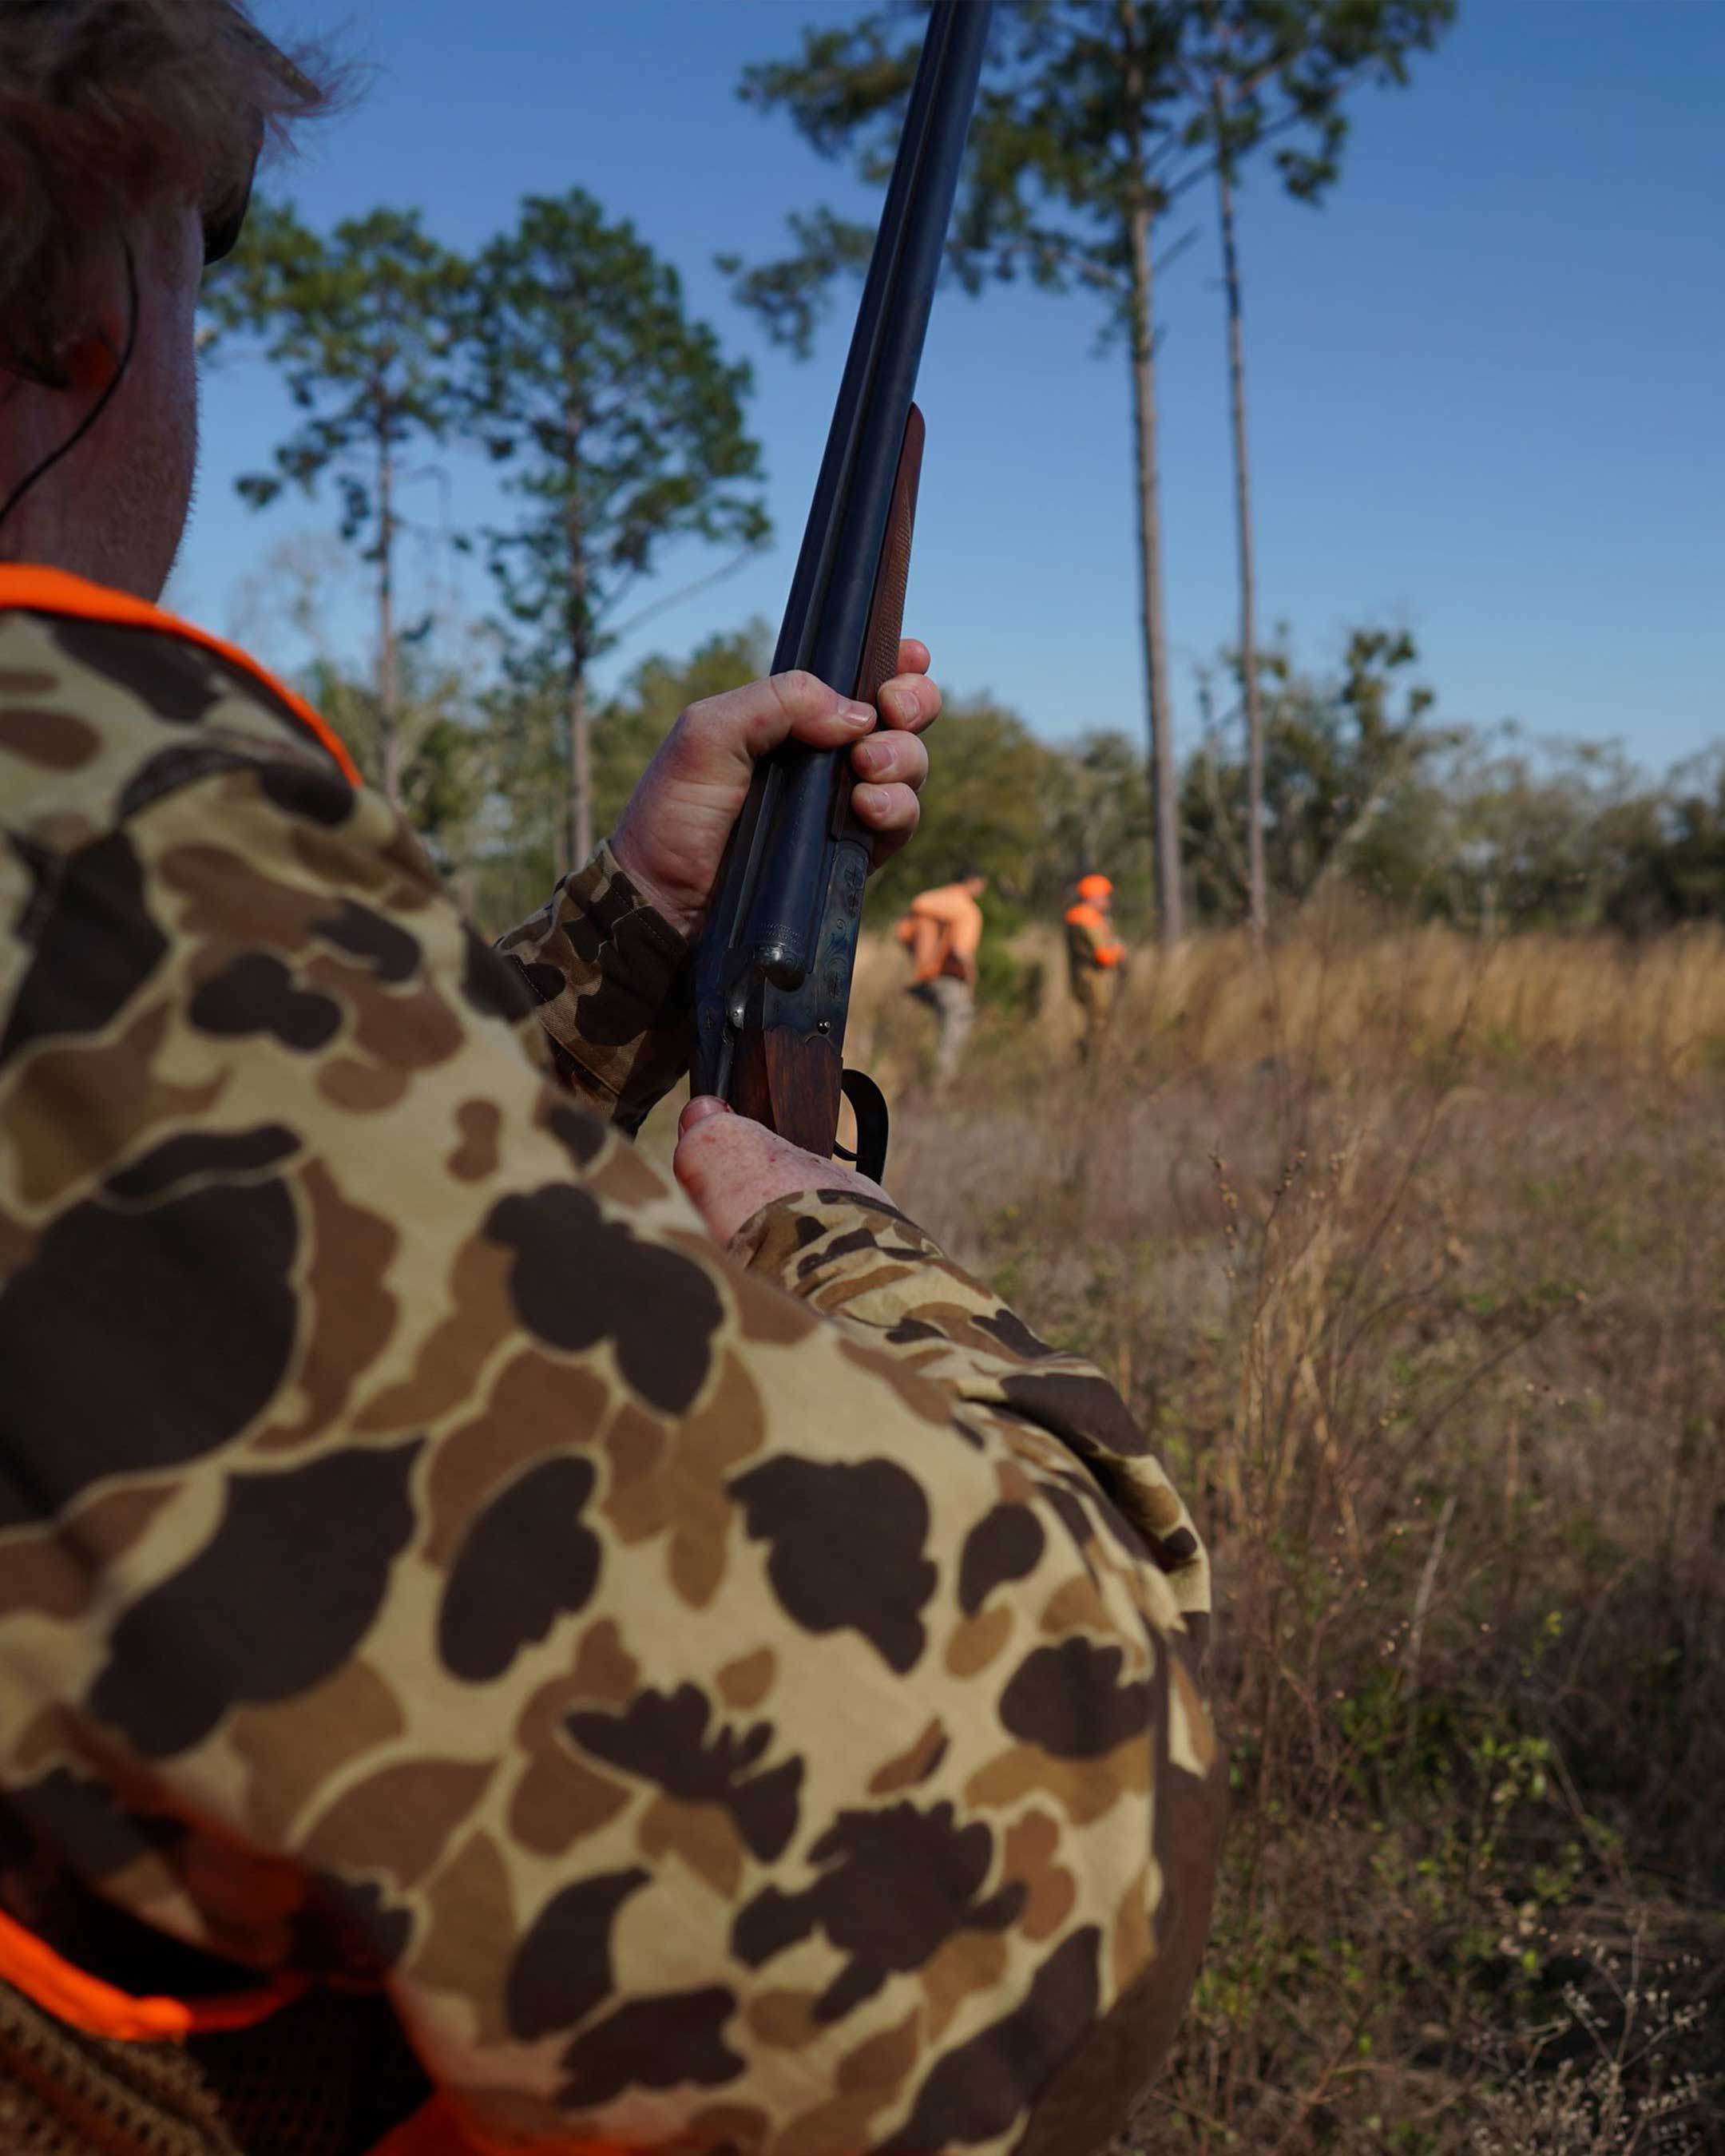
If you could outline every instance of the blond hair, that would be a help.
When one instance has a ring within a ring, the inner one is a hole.
[[[59,387],[64,348],[87,326],[87,280],[95,244],[138,211],[172,198],[208,203],[243,186],[261,137],[284,142],[292,124],[328,108],[335,77],[316,57],[298,51],[290,62],[258,35],[239,0],[0,0],[0,367]]]

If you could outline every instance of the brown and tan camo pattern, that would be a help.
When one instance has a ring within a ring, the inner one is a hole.
[[[604,851],[496,955],[463,926],[403,827],[227,661],[159,631],[8,612],[0,625],[0,1901],[53,1938],[60,1887],[253,1972],[297,1970],[382,1988],[479,2143],[548,2149],[581,2136],[700,2156],[839,2156],[950,2150],[1077,2156],[1108,2136],[1153,2069],[1194,1977],[1214,1866],[1221,1769],[1202,1687],[1209,1575],[1193,1523],[1111,1387],[1088,1365],[1048,1348],[902,1217],[839,1194],[768,1208],[725,1254],[624,1137],[685,1067],[686,951]]]

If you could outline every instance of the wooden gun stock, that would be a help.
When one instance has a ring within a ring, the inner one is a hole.
[[[806,1149],[829,1157],[834,1150],[841,1099],[842,1055],[819,1033],[800,1034],[792,1026],[782,1025],[747,1034],[739,1041],[733,1065],[732,1101],[737,1111]]]
[[[859,701],[876,704],[881,687],[897,673],[926,430],[922,410],[913,403],[910,409],[895,481],[888,525],[882,547],[860,672],[854,693]]]

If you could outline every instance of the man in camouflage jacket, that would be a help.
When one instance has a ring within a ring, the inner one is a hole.
[[[889,847],[909,834],[937,697],[916,644],[873,713],[796,675],[717,697],[681,717],[608,843],[495,951],[462,924],[409,835],[307,711],[239,655],[154,612],[189,498],[198,259],[242,161],[217,114],[305,110],[317,98],[231,36],[216,0],[69,0],[0,28],[0,183],[57,200],[56,136],[126,178],[68,285],[35,263],[1,193],[0,566],[0,2147],[337,2152],[371,2147],[432,2090],[454,2148],[860,2156],[863,2151],[1079,2156],[1113,2133],[1163,2055],[1197,1968],[1214,1867],[1221,1770],[1204,1690],[1208,1568],[1191,1520],[1107,1382],[1037,1338],[867,1182],[702,1101],[685,1110],[673,1186],[628,1141],[687,1065],[686,958],[752,758],[783,737],[855,744],[859,808]]]

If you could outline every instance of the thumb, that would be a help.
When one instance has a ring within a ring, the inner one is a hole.
[[[729,1115],[733,1112],[729,1104],[720,1096],[698,1096],[691,1098],[681,1112],[678,1124],[679,1137],[685,1136],[701,1123],[716,1115]]]

